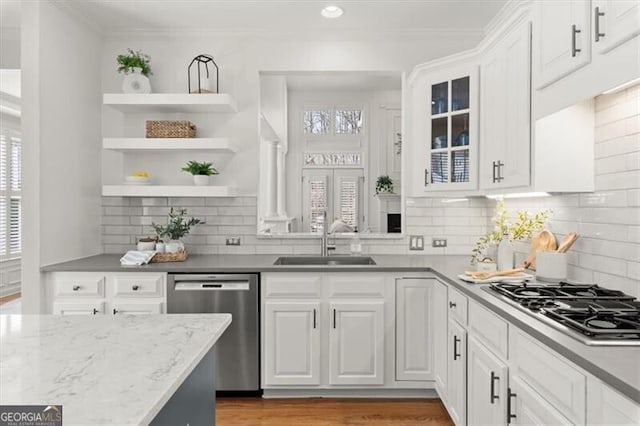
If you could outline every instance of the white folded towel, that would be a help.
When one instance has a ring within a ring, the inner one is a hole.
[[[143,251],[129,250],[120,260],[121,266],[138,266],[146,264],[150,262],[153,257],[156,253],[156,251]]]

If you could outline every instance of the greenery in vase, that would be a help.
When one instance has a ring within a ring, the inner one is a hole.
[[[127,49],[128,53],[119,55],[117,57],[118,68],[118,72],[128,74],[132,72],[134,68],[140,68],[143,75],[148,77],[148,76],[153,74],[150,67],[149,63],[151,59],[149,55],[144,54],[139,51],[134,51],[131,49]]]
[[[164,240],[166,238],[170,240],[179,240],[187,234],[188,234],[191,228],[203,222],[199,219],[192,217],[186,221],[185,216],[188,210],[182,209],[176,211],[172,207],[168,215],[169,219],[166,226],[156,224],[152,222],[151,225],[159,239]]]
[[[492,244],[498,244],[506,233],[511,240],[527,240],[531,239],[534,233],[543,229],[551,213],[551,209],[546,209],[534,214],[521,210],[517,210],[517,219],[510,225],[508,221],[507,211],[504,200],[499,200],[496,206],[494,215],[492,219],[495,225],[493,231],[479,237],[472,252],[471,264],[475,264],[480,260],[488,246]]]
[[[208,162],[202,162],[202,163],[195,161],[189,161],[186,166],[182,168],[182,170],[188,172],[193,175],[204,175],[209,176],[218,174],[218,172],[213,166],[212,168],[212,163]]]
[[[393,193],[394,189],[392,180],[388,175],[378,176],[376,183],[376,195],[380,194],[381,193]]]

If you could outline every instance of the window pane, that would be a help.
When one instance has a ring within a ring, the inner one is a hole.
[[[467,109],[469,108],[469,77],[465,77],[452,81],[452,111]]]
[[[439,153],[431,153],[431,183],[448,183],[448,152],[441,152]]]
[[[10,185],[12,191],[20,191],[21,189],[21,140],[17,138],[11,138],[11,148],[10,171]]]
[[[16,197],[10,199],[10,229],[9,248],[10,254],[21,254],[21,199]]]
[[[440,149],[448,147],[448,136],[447,138],[448,131],[447,126],[448,122],[448,118],[444,117],[445,118],[432,119],[432,134],[431,149]]]
[[[469,145],[469,133],[468,126],[469,116],[468,112],[463,114],[457,115],[452,116],[451,123],[452,127],[451,131],[452,137],[452,147],[464,146]]]
[[[305,110],[303,116],[303,130],[305,134],[326,134],[330,133],[330,110]]]
[[[356,166],[361,164],[361,153],[304,153],[304,166]]]
[[[468,148],[463,150],[453,151],[452,154],[451,164],[452,171],[451,182],[469,182],[469,152]]]
[[[336,134],[357,134],[361,133],[362,129],[363,121],[363,115],[362,110],[347,110],[337,109],[335,112],[335,116],[336,126],[335,130]]]
[[[431,114],[433,115],[448,112],[448,82],[444,82],[432,86]]]

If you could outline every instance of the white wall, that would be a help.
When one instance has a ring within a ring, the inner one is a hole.
[[[22,41],[22,54],[23,136],[24,145],[23,190],[23,313],[41,312],[42,299],[39,266],[101,253],[100,230],[101,202],[100,187],[101,60],[102,45],[100,37],[90,28],[50,1],[23,2]]]
[[[0,69],[20,69],[20,26],[14,27],[0,27]]]

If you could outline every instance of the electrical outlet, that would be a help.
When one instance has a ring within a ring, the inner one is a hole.
[[[433,238],[432,241],[432,247],[441,248],[447,247],[447,239],[443,238]]]
[[[227,238],[226,239],[226,245],[229,246],[237,246],[241,245],[241,237],[229,237]]]
[[[410,236],[410,245],[409,249],[412,250],[424,250],[424,237],[422,236]]]

